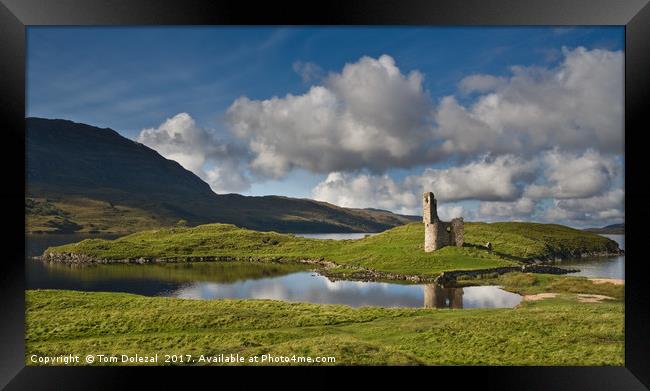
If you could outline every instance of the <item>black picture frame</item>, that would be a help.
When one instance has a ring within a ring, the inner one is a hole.
[[[294,368],[212,368],[206,372],[187,368],[181,371],[157,368],[26,367],[24,357],[25,286],[24,265],[24,219],[25,173],[20,163],[25,161],[25,26],[42,25],[250,25],[484,25],[625,25],[625,166],[626,252],[630,261],[626,266],[625,309],[625,367],[428,367],[418,371],[414,368],[393,375],[392,369],[382,369],[381,373],[357,375],[361,367],[339,369],[336,374],[324,374],[325,368],[308,369],[313,377],[305,386],[309,387],[315,381],[331,387],[358,382],[369,385],[372,380],[382,382],[388,377],[411,384],[414,379],[435,387],[443,384],[440,379],[451,379],[456,389],[467,386],[497,389],[635,390],[650,387],[650,348],[649,327],[650,301],[643,268],[644,232],[641,225],[650,218],[648,203],[650,193],[643,174],[646,148],[643,137],[650,127],[645,112],[650,100],[650,7],[647,0],[618,1],[614,0],[519,0],[481,1],[381,0],[308,2],[298,3],[188,0],[0,0],[0,108],[5,152],[2,159],[6,179],[1,187],[4,223],[3,245],[5,252],[0,275],[0,387],[11,389],[99,389],[128,388],[140,376],[150,388],[205,377],[214,381],[228,375],[246,386],[257,380],[264,387],[273,385],[273,380],[290,381]]]

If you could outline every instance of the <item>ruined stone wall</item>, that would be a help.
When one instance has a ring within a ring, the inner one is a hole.
[[[432,192],[425,192],[423,195],[423,222],[425,226],[425,239],[424,246],[425,252],[430,252],[446,246],[454,245],[462,247],[464,240],[464,223],[462,218],[458,218],[454,219],[450,222],[444,222],[439,219],[437,213],[437,203]]]
[[[437,225],[436,249],[451,245],[452,241],[451,226],[449,222],[445,222],[438,220]]]
[[[436,250],[446,246],[454,246],[462,247],[464,242],[464,224],[462,218],[458,218],[448,222],[438,220],[431,224],[425,224],[425,252],[428,248],[432,249],[430,251]]]
[[[464,222],[462,217],[460,218],[451,219],[450,226],[451,224],[452,241],[451,245],[455,245],[459,247],[462,247],[464,243]]]

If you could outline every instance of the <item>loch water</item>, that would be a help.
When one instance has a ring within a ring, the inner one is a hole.
[[[555,264],[558,266],[575,269],[579,269],[580,272],[568,274],[572,276],[581,276],[593,278],[602,278],[625,279],[625,254],[620,256],[602,257],[594,257],[571,259],[561,261]],[[622,234],[603,234],[603,236],[616,241],[621,249],[625,250],[625,236]]]

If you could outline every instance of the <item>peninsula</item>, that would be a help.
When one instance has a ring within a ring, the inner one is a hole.
[[[46,249],[41,257],[44,261],[67,263],[125,263],[217,261],[294,262],[307,262],[327,267],[329,274],[342,276],[368,278],[375,272],[377,278],[418,280],[432,278],[446,271],[496,268],[586,256],[615,255],[622,253],[615,241],[596,234],[559,225],[515,222],[490,223],[466,222],[464,226],[464,245],[445,247],[430,253],[424,251],[423,235],[424,229],[423,223],[411,223],[385,231],[379,234],[356,240],[321,240],[304,238],[289,234],[254,231],[227,224],[210,224],[187,228],[167,228],[140,232],[112,240],[98,239],[87,239],[80,242]],[[485,246],[489,241],[491,248]]]

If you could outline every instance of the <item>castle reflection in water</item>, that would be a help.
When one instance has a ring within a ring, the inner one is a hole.
[[[437,284],[428,284],[424,286],[424,308],[444,308],[463,309],[463,288],[445,288]]]

